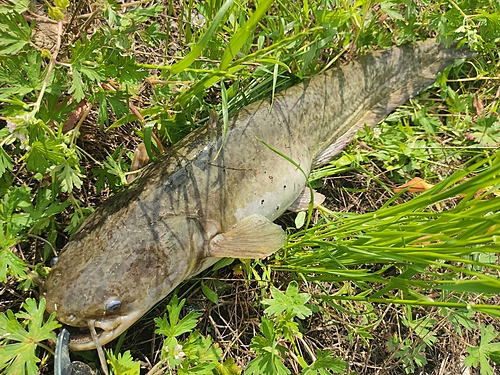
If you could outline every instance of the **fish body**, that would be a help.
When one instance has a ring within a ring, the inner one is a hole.
[[[87,327],[91,321],[98,329],[99,342],[102,346],[122,333],[184,280],[204,270],[222,257],[253,258],[263,257],[279,249],[285,242],[284,231],[272,222],[286,211],[302,192],[311,168],[326,163],[339,152],[354,134],[366,124],[374,126],[394,109],[434,82],[437,75],[456,58],[469,57],[469,53],[428,40],[413,46],[407,45],[374,52],[344,66],[332,69],[275,95],[274,101],[262,100],[245,107],[230,117],[225,136],[220,125],[199,128],[172,147],[171,151],[147,169],[145,173],[125,190],[108,200],[91,215],[63,250],[45,283],[43,294],[47,301],[47,311],[56,313],[58,321],[70,326]],[[95,348],[95,342],[87,335],[74,335],[70,344],[71,350],[86,350]]]

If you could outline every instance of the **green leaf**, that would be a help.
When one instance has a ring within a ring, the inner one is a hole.
[[[0,13],[9,13],[13,11],[19,14],[21,14],[28,9],[29,4],[31,0],[13,0],[8,3],[2,4],[2,7],[0,7]]]
[[[183,318],[179,321],[179,316],[186,299],[184,299],[179,302],[178,297],[174,296],[167,307],[168,313],[168,319],[166,313],[163,318],[155,318],[155,322],[158,328],[155,332],[167,336],[167,338],[173,338],[187,332],[191,331],[198,324],[198,318],[203,314],[191,311]]]
[[[211,289],[202,281],[201,284],[201,289],[204,295],[213,303],[217,305],[219,302],[218,296],[216,292]]]
[[[83,81],[80,73],[73,65],[72,69],[72,73],[73,79],[72,84],[68,92],[70,94],[74,93],[74,97],[77,102],[81,101],[85,96],[83,88]]]
[[[381,9],[390,17],[393,19],[399,20],[403,20],[403,16],[401,15],[399,11],[392,8],[393,7],[397,8],[397,4],[396,4],[392,2],[384,1],[380,3],[380,5]]]
[[[99,104],[98,117],[98,124],[102,126],[103,125],[108,125],[109,121],[107,106],[107,100],[104,92],[101,91],[96,93],[96,98]]]
[[[112,350],[107,350],[106,353],[107,358],[115,375],[140,375],[140,362],[134,361],[128,349],[124,354],[118,353],[116,357]]]
[[[316,360],[308,367],[304,369],[301,373],[301,375],[307,375],[328,374],[332,371],[335,373],[344,374],[348,364],[338,357],[334,357],[332,352],[329,350],[321,351],[316,349]]]
[[[173,75],[179,73],[188,67],[202,54],[203,50],[219,26],[220,23],[233,1],[234,0],[226,0],[222,7],[218,10],[207,31],[202,37],[200,41],[195,45],[189,54],[180,61],[171,66],[171,71]]]
[[[99,75],[100,75],[106,78],[115,78],[122,84],[133,87],[136,84],[140,83],[150,73],[138,66],[134,58],[126,54],[119,53],[117,49],[107,49],[103,50],[103,65],[100,65]],[[122,89],[118,91],[113,91],[115,95],[122,94],[125,92]]]
[[[298,212],[296,217],[295,220],[295,227],[298,229],[300,229],[305,223],[307,215],[307,212],[305,211],[300,211],[302,212]]]
[[[27,160],[27,167],[26,167],[29,171],[38,172],[44,174],[50,165],[47,159],[51,152],[47,149],[44,146],[41,142],[37,141],[32,144]]]
[[[68,202],[62,202],[55,200],[52,196],[52,189],[44,188],[39,190],[36,196],[35,205],[35,210],[26,210],[30,215],[35,222],[42,218],[46,217],[50,217],[60,213],[67,207],[72,203]]]
[[[0,233],[0,243],[2,247],[0,251],[0,282],[4,283],[7,282],[7,276],[11,275],[19,279],[27,277],[26,268],[26,264],[23,260],[19,258],[14,254],[13,255],[12,251],[8,248],[16,243],[16,239],[14,237],[6,238],[2,230]]]
[[[242,370],[241,370],[240,366],[238,366],[233,358],[229,358],[221,364],[217,364],[216,368],[219,375],[241,375]]]
[[[477,280],[458,280],[453,283],[443,283],[436,287],[438,289],[450,291],[456,291],[472,293],[475,292],[496,294],[500,293],[500,280],[497,278],[485,275],[482,275],[481,279]]]
[[[253,338],[250,345],[251,350],[260,355],[249,363],[244,373],[253,375],[262,374],[268,375],[275,374],[279,374],[286,375],[291,373],[282,363],[282,359],[288,350],[289,349],[279,344],[276,335],[276,328],[274,322],[264,316],[261,321],[261,330],[264,335],[258,335]]]
[[[260,329],[263,334],[264,338],[268,341],[265,345],[271,345],[275,337],[275,328],[274,321],[266,317],[262,317],[261,325]],[[259,352],[258,350],[255,351]]]
[[[437,117],[431,117],[427,115],[427,111],[426,107],[424,107],[413,114],[412,120],[417,124],[423,127],[427,133],[431,134],[435,133],[441,124]]]
[[[88,78],[93,81],[98,82],[104,81],[104,77],[101,72],[94,68],[83,66],[81,66],[79,70],[83,74]]]
[[[4,149],[0,145],[0,178],[7,170],[11,170],[13,167],[13,165],[11,157],[6,153]]]
[[[32,50],[25,53],[23,52],[16,55],[12,55],[5,61],[0,64],[0,82],[3,82],[0,86],[0,96],[4,99],[13,99],[12,103],[15,103],[15,106],[26,110],[29,108],[20,100],[25,95],[35,90],[40,90],[43,79],[40,73],[42,60],[40,52]],[[19,125],[30,121],[25,114],[20,114],[17,111],[10,116],[9,121]]]
[[[280,353],[286,351],[287,349],[276,342],[267,340],[262,336],[258,335],[253,338],[250,348],[261,355],[249,362],[245,371],[244,372],[245,375],[287,375],[291,373],[284,365]],[[262,324],[264,324],[265,316],[262,319]]]
[[[245,371],[244,372],[245,375],[287,375],[291,373],[283,364],[277,357],[274,357],[270,354],[265,354],[258,357],[249,362]]]
[[[50,139],[43,142],[35,141],[31,144],[31,148],[27,156],[27,168],[29,171],[38,172],[44,174],[46,173],[51,164],[58,165],[65,162],[64,149],[65,145],[56,139]]]
[[[32,206],[31,201],[32,195],[32,191],[30,187],[24,185],[22,186],[15,186],[11,187],[2,199],[2,205],[0,205],[0,218],[7,222],[12,219],[11,218],[12,213],[20,209],[28,209]]]
[[[235,258],[223,258],[217,262],[213,267],[212,270],[215,271],[232,264],[235,260]]]
[[[10,309],[5,313],[0,313],[0,368],[5,370],[3,373],[7,375],[14,375],[37,374],[37,364],[40,360],[37,356],[37,347],[39,343],[48,339],[55,341],[56,337],[53,330],[61,326],[55,319],[55,313],[51,314],[44,325],[45,299],[41,299],[38,307],[35,299],[29,298],[24,302],[22,308],[26,311],[13,314]],[[17,320],[24,320],[23,325]]]
[[[147,154],[151,161],[156,159],[152,147],[152,139],[154,127],[156,125],[156,121],[149,121],[144,125],[143,134],[143,139],[145,147]]]
[[[494,147],[500,145],[500,121],[498,121],[496,116],[491,116],[487,118],[482,118],[478,119],[476,123],[467,134],[467,137],[474,140],[478,143],[484,146],[489,147]]]
[[[65,232],[69,233],[70,236],[73,236],[79,228],[83,223],[84,221],[94,210],[92,207],[88,207],[84,208],[78,207],[80,208],[76,210],[70,215],[71,221],[70,219],[70,224],[65,228]]]
[[[34,208],[30,207],[25,210],[29,215],[34,224],[32,230],[34,234],[39,234],[44,229],[48,227],[54,218],[54,216],[60,213],[72,203],[68,202],[61,202],[52,198],[52,189],[44,188],[39,190],[36,196],[36,203]]]
[[[305,305],[310,298],[310,295],[306,293],[298,293],[298,286],[297,282],[293,281],[288,285],[285,294],[272,286],[271,289],[271,294],[274,299],[266,299],[262,301],[262,303],[270,306],[264,312],[272,316],[277,316],[286,311],[290,313],[293,317],[297,317],[301,319],[311,315],[312,311],[307,307]]]
[[[191,333],[187,341],[182,346],[182,350],[191,363],[205,364],[205,369],[214,369],[220,360],[222,360],[222,351],[218,345],[214,345],[210,336],[204,337],[197,331]],[[190,368],[191,371],[194,368]],[[194,370],[193,373],[197,373]]]
[[[30,226],[33,221],[27,212],[29,212],[32,208],[31,197],[31,189],[26,186],[21,186],[17,187],[11,187],[1,200],[0,209],[0,220],[3,221],[5,232],[6,243],[10,243],[10,238],[19,235],[25,228]]]
[[[61,191],[66,192],[71,192],[75,188],[79,189],[82,185],[81,177],[83,177],[83,175],[73,168],[73,167],[70,163],[65,161],[58,165],[52,169],[52,174],[56,176],[57,180],[59,180],[61,185]]]
[[[127,104],[129,99],[129,95],[125,93],[118,91],[113,95],[108,95],[107,99],[109,106],[117,117],[120,117],[128,113],[128,108]]]
[[[146,22],[150,20],[150,18],[154,18],[158,17],[160,13],[164,10],[164,6],[157,4],[155,4],[147,8],[137,7],[132,10],[126,13],[126,17],[130,19],[136,23],[142,23]]]
[[[14,55],[24,48],[25,45],[29,44],[31,36],[31,29],[26,20],[22,15],[16,12],[4,13],[0,12],[0,55]]]
[[[126,171],[128,171],[129,167],[125,162],[122,156],[123,152],[123,147],[119,146],[113,153],[112,155],[107,155],[104,163],[101,169],[92,169],[93,174],[98,177],[98,181],[96,182],[96,186],[99,192],[103,190],[107,181],[109,187],[114,192],[120,191],[124,187],[127,185]]]
[[[263,0],[258,3],[258,7],[248,20],[231,39],[225,50],[225,52],[222,58],[219,66],[219,70],[225,70],[242,47],[247,41],[252,39],[253,31],[257,24],[260,20],[266,13],[269,8],[273,2],[273,0]]]
[[[54,0],[54,3],[57,7],[65,9],[70,6],[70,1],[68,0]]]
[[[482,323],[480,327],[481,334],[481,338],[479,346],[469,347],[466,349],[469,354],[469,356],[465,358],[464,363],[467,366],[472,367],[476,367],[480,366],[481,375],[493,375],[493,369],[489,362],[490,359],[498,360],[500,355],[500,343],[492,343],[493,340],[497,339],[499,335],[492,325],[484,326]]]
[[[95,60],[97,51],[104,52],[103,45],[105,45],[104,34],[100,33],[94,33],[90,38],[90,40],[85,38],[83,39],[79,39],[75,42],[74,46],[71,50],[71,69],[79,70],[83,63],[87,60]]]
[[[58,7],[53,7],[49,5],[48,6],[48,13],[49,17],[57,21],[64,19],[64,14],[62,9]]]

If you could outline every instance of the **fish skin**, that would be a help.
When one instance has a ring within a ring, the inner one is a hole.
[[[230,117],[225,139],[220,125],[199,128],[172,147],[170,152],[148,168],[143,175],[124,191],[109,199],[90,216],[63,250],[45,283],[42,295],[47,299],[47,312],[56,312],[59,322],[76,327],[87,327],[89,320],[94,319],[96,327],[102,328],[99,340],[102,345],[116,338],[185,279],[202,271],[216,262],[220,254],[236,257],[252,256],[252,247],[260,237],[267,230],[271,244],[267,249],[267,239],[262,245],[267,252],[277,251],[284,241],[281,230],[269,222],[279,217],[292,204],[302,191],[311,168],[328,162],[364,124],[374,126],[398,106],[434,82],[436,75],[455,59],[471,57],[470,51],[448,49],[431,39],[413,46],[407,45],[374,52],[344,66],[332,69],[275,95],[273,104],[268,100],[259,101],[245,107]],[[72,337],[70,350],[88,350],[96,347],[91,339]],[[238,223],[259,215],[261,227],[253,231],[247,223],[238,228]],[[111,300],[121,300],[119,311],[107,313],[105,305]],[[271,146],[295,162],[288,161],[265,145]],[[255,257],[263,256],[262,252],[255,252]],[[218,253],[217,245],[225,250]]]

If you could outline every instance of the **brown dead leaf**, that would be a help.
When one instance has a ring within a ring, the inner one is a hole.
[[[479,96],[475,96],[473,100],[473,105],[476,110],[477,115],[480,116],[482,115],[484,107],[482,100],[477,97]]]
[[[75,128],[76,124],[81,120],[81,118],[86,116],[91,108],[92,105],[87,100],[83,99],[68,116],[68,118],[63,126],[63,133],[66,133],[71,130]]]
[[[434,186],[434,185],[428,183],[419,177],[415,177],[406,183],[395,188],[392,190],[396,193],[398,193],[406,189],[407,189],[408,192],[416,193],[414,192],[423,192],[428,190]]]
[[[130,172],[138,171],[147,165],[150,161],[149,156],[148,156],[144,142],[141,142],[134,151],[134,155],[130,169]],[[130,183],[137,177],[139,173],[134,173],[127,176],[127,182]]]

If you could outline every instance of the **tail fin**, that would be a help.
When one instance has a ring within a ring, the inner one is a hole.
[[[454,47],[447,48],[441,43],[437,43],[435,39],[429,39],[423,42],[419,42],[416,46],[409,44],[375,52],[372,54],[361,57],[357,62],[342,68],[343,74],[364,74],[373,80],[374,99],[367,106],[361,114],[357,113],[352,125],[342,126],[348,129],[328,147],[317,155],[313,162],[313,167],[319,167],[326,164],[339,153],[356,133],[366,125],[374,127],[390,113],[409,99],[417,95],[436,80],[437,75],[441,72],[456,59],[473,57],[476,53],[464,48],[458,49]],[[387,74],[379,73],[388,70]]]

